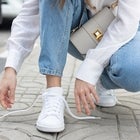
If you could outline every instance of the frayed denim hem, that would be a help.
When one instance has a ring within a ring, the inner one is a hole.
[[[44,75],[52,75],[61,77],[62,76],[62,72],[55,70],[45,68],[41,68],[40,71],[41,74]]]

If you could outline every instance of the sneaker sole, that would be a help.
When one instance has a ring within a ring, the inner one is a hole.
[[[64,130],[64,126],[57,128],[48,128],[40,125],[36,125],[37,130],[44,132],[60,132]]]
[[[112,107],[116,106],[116,103],[112,104],[96,104],[97,106],[102,107]]]

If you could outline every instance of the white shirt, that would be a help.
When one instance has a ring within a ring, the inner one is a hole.
[[[135,35],[137,31],[139,23],[140,17],[140,0],[119,0],[117,13],[116,17],[112,23],[110,25],[104,36],[96,48],[97,49],[92,49],[88,51],[86,58],[80,67],[79,70],[76,75],[77,78],[95,85],[101,74],[104,68],[108,63],[109,60],[113,53],[117,50],[123,45],[132,39]],[[8,39],[7,46],[9,50],[9,52],[6,63],[5,67],[12,67],[18,72],[21,66],[23,61],[29,54],[32,51],[34,44],[35,41],[39,35],[39,4],[38,0],[27,0],[23,5],[23,7],[20,13],[14,21],[12,26],[12,30],[10,38]],[[103,8],[107,1],[112,1],[110,0],[91,0],[91,1],[94,5],[96,7],[97,11]],[[91,14],[94,14],[94,11],[91,11]]]

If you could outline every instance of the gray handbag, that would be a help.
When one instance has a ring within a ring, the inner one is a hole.
[[[115,17],[114,16],[110,8],[106,7],[104,7],[101,11],[96,14],[84,24],[77,30],[71,33],[70,40],[77,50],[84,56],[85,56],[88,50],[96,47],[99,42],[102,38],[104,34],[108,27]]]

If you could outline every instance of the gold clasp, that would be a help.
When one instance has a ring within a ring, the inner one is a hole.
[[[103,36],[102,32],[98,29],[92,34],[94,35],[96,40],[99,41],[100,41]]]
[[[115,9],[116,6],[118,6],[118,0],[117,0],[111,4],[110,8]]]

